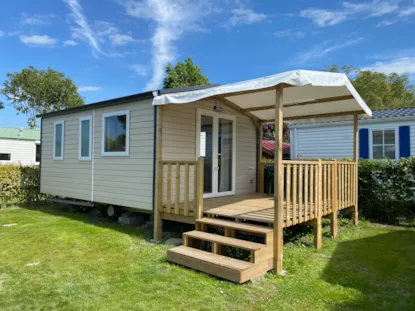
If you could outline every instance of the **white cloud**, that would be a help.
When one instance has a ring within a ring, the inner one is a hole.
[[[355,45],[361,42],[364,38],[357,38],[355,39],[350,39],[342,43],[330,45],[330,41],[326,41],[320,44],[315,45],[311,47],[311,49],[301,53],[297,54],[295,61],[296,64],[301,65],[310,63],[325,56],[330,53],[337,51],[341,49]]]
[[[258,13],[250,9],[246,9],[242,7],[232,10],[232,15],[230,18],[228,22],[228,26],[234,26],[242,24],[252,24],[259,23],[267,21],[267,17],[266,15],[262,13]]]
[[[406,8],[405,8],[399,11],[399,14],[397,14],[401,17],[405,17],[407,16],[414,15],[415,13],[415,7],[408,7]]]
[[[23,33],[21,32],[23,31],[10,31],[6,34],[9,36],[17,36]]]
[[[97,52],[101,54],[106,54],[102,50],[100,44],[100,39],[94,31],[89,24],[81,6],[77,0],[63,0],[69,7],[71,11],[71,16],[73,21],[76,25],[71,28],[72,35],[74,38],[82,40],[88,43],[92,47],[94,52]]]
[[[100,36],[104,38],[108,38],[113,45],[118,46],[126,45],[128,43],[141,41],[133,38],[132,34],[130,32],[126,33],[121,33],[121,31],[111,23],[103,21],[96,21],[95,24],[96,33]]]
[[[144,77],[148,76],[149,72],[149,67],[145,65],[139,64],[133,64],[135,65],[131,65],[130,68],[132,70],[139,76]]]
[[[144,0],[140,1],[134,0],[128,0],[123,3],[126,10],[127,14],[135,18],[155,22],[155,28],[151,40],[153,53],[152,58],[152,77],[145,86],[144,90],[154,90],[160,87],[164,78],[166,65],[176,60],[176,48],[175,43],[187,32],[199,31],[204,28],[200,25],[203,18],[215,11],[213,5],[207,0],[197,0],[193,1],[183,0]]]
[[[42,15],[40,14],[30,15],[26,13],[22,13],[21,16],[21,23],[25,25],[48,25],[53,21],[51,20],[57,16],[53,14],[48,14]]]
[[[102,90],[102,88],[97,86],[79,86],[78,88],[78,92],[97,92]]]
[[[0,30],[0,37],[4,36],[5,32]]]
[[[284,30],[278,31],[273,33],[275,36],[279,38],[288,37],[300,39],[306,36],[304,32],[295,30],[287,29],[288,30]]]
[[[318,9],[310,8],[312,9],[303,10],[299,13],[301,17],[312,19],[313,23],[320,27],[332,26],[340,23],[346,20],[347,16],[348,15],[343,12],[333,12],[322,9]]]
[[[78,44],[79,43],[73,40],[65,40],[63,43],[64,46],[77,46]]]
[[[377,25],[377,27],[387,27],[392,25],[398,22],[397,20],[384,20],[380,22]]]
[[[362,69],[370,69],[388,74],[394,72],[401,74],[404,73],[415,74],[415,48],[411,48],[407,49],[404,49],[386,52],[379,53],[374,55],[373,57],[376,61],[375,63]]]
[[[51,47],[55,45],[58,41],[57,39],[52,38],[47,35],[34,35],[30,36],[24,35],[19,36],[21,42],[30,46],[38,46]]]
[[[352,18],[356,18],[360,15],[366,18],[380,17],[389,14],[396,13],[399,8],[399,5],[390,1],[374,0],[371,2],[361,3],[343,2],[341,10],[331,10],[312,8],[300,11],[300,16],[311,19],[314,24],[320,27],[332,26],[343,22]]]
[[[368,67],[362,69],[371,69],[380,72],[387,73],[385,74],[394,73],[402,74],[404,73],[415,74],[415,57],[402,57],[402,58],[386,61],[377,62],[372,65]]]

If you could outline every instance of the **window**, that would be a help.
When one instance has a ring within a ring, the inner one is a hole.
[[[54,124],[54,132],[53,153],[53,159],[56,160],[63,160],[64,150],[64,121],[55,121]]]
[[[102,137],[102,156],[129,156],[129,111],[118,111],[120,112],[115,112],[103,114],[102,119],[103,128]]]
[[[10,161],[11,159],[11,154],[7,153],[0,153],[0,161]]]
[[[91,160],[92,140],[92,119],[91,115],[86,117],[81,117],[79,120],[79,160]]]
[[[375,159],[384,159],[382,158],[396,159],[396,150],[395,133],[395,129],[386,129],[382,130],[372,130],[372,158]]]
[[[35,161],[36,163],[40,163],[41,155],[41,146],[38,142],[35,147],[36,148],[35,151]]]

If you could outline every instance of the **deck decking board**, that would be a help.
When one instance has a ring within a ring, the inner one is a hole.
[[[217,217],[221,217],[239,220],[246,220],[269,224],[274,223],[274,198],[264,194],[252,194],[250,195],[241,195],[221,197],[209,198],[204,199],[204,213],[210,216]],[[292,199],[289,209],[285,208],[287,201],[284,201],[283,216],[283,224],[284,228],[311,220],[315,218],[317,214],[315,211],[317,202],[305,202],[293,204]],[[321,216],[332,213],[332,201],[330,197],[326,202],[323,201],[320,208]],[[194,206],[193,202],[189,202],[188,215],[194,217]],[[183,201],[179,206],[179,215],[185,216],[185,205]],[[343,209],[349,207],[346,201],[339,201],[339,209]],[[165,205],[161,211],[167,213],[173,210],[173,205],[168,212],[168,209]],[[289,217],[287,218],[287,211]]]

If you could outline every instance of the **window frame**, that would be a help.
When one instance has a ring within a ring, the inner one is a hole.
[[[92,146],[92,134],[93,136],[92,129],[92,115],[87,115],[89,116],[84,116],[79,118],[79,124],[78,143],[78,159],[81,161],[88,161],[92,160],[92,151],[93,153]],[[86,156],[82,156],[81,150],[82,142],[82,122],[88,120],[89,122],[89,155],[85,157]]]
[[[64,160],[64,142],[65,134],[64,136],[65,131],[64,120],[60,120],[58,121],[54,121],[54,125],[53,142],[53,160],[60,160],[60,161]],[[56,156],[56,126],[60,124],[61,126],[62,124],[61,147],[61,156],[59,157]]]
[[[374,159],[373,156],[373,146],[374,148],[373,139],[373,132],[376,131],[382,131],[383,133],[383,141],[384,139],[384,131],[393,130],[395,135],[395,144],[394,142],[395,148],[395,156],[393,159],[389,159],[393,161],[399,159],[399,127],[392,127],[378,128],[379,127],[370,129],[369,142],[369,147],[370,145],[369,152],[369,158],[373,160],[382,160],[385,158],[379,159]],[[384,147],[385,147],[384,141],[382,145],[384,149]],[[385,144],[387,145],[385,146],[390,145],[391,144]]]
[[[102,125],[101,138],[101,156],[105,157],[118,156],[128,157],[129,155],[130,139],[129,135],[130,127],[130,110],[123,110],[121,111],[116,111],[105,113],[102,114],[102,122],[101,127]],[[121,115],[126,115],[126,138],[125,151],[119,151],[109,152],[105,151],[105,119],[109,117],[118,116],[123,116]]]
[[[40,164],[42,156],[41,158],[41,155],[42,151],[41,150],[41,142],[39,141],[35,141],[35,163],[36,165]],[[37,159],[37,149],[38,145],[40,149],[40,161],[36,161]]]
[[[12,154],[7,152],[1,152],[0,154],[2,154],[9,155],[9,159],[8,160],[4,160],[0,159],[0,162],[11,162],[12,160]]]

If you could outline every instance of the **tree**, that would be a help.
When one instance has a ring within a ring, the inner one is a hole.
[[[336,65],[326,69],[326,71],[335,72],[345,72],[358,92],[371,109],[397,108],[402,107],[415,106],[415,86],[410,84],[409,75],[405,74],[391,73],[387,75],[382,73],[371,70],[362,70],[349,66],[344,66],[340,68]]]
[[[36,128],[36,115],[83,105],[85,104],[83,98],[77,93],[77,87],[69,77],[67,77],[62,73],[49,68],[46,70],[38,70],[31,66],[19,72],[11,73],[7,73],[7,80],[3,82],[3,87],[0,91],[18,112],[27,115],[28,119],[27,123],[30,128]]]
[[[189,56],[184,62],[179,62],[173,67],[171,63],[166,66],[166,73],[167,75],[164,80],[164,88],[178,88],[191,86],[204,85],[210,84],[208,77],[202,74],[202,70],[200,66],[195,65],[192,60]]]

